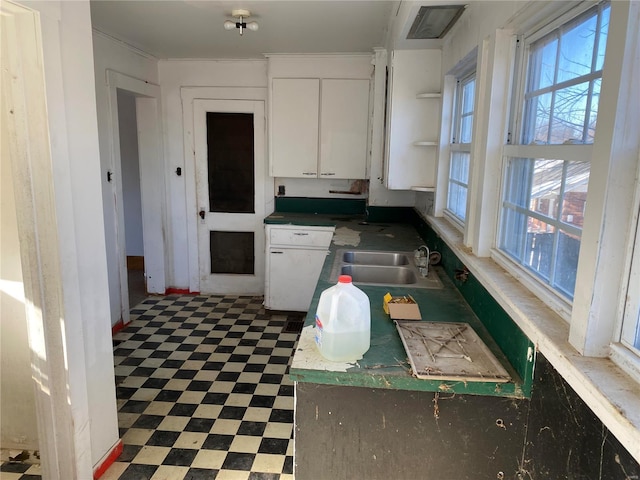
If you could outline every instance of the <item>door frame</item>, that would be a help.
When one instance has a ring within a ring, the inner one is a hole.
[[[184,158],[184,168],[185,178],[188,267],[189,292],[200,292],[199,258],[198,243],[198,210],[196,190],[196,174],[194,130],[194,100],[240,100],[261,101],[265,102],[265,129],[266,131],[267,87],[181,87],[181,96],[183,116]],[[267,131],[265,137],[264,154],[265,158],[263,178],[265,178],[264,198],[266,215],[272,212],[274,207],[274,183],[268,172],[269,168]]]
[[[115,204],[116,228],[116,242],[120,289],[120,314],[123,324],[129,323],[128,275],[126,257],[125,222],[124,218],[122,180],[117,93],[118,88],[135,95],[138,138],[138,154],[139,158],[145,278],[148,292],[162,294],[166,292],[166,273],[167,269],[165,252],[166,210],[166,184],[161,123],[160,86],[137,79],[107,68],[106,75],[109,107],[112,162],[111,166],[114,178],[112,185]]]

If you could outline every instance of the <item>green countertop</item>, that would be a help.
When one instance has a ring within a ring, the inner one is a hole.
[[[313,340],[316,309],[321,292],[335,283],[329,281],[337,249],[343,249],[411,251],[425,243],[412,225],[398,223],[365,223],[362,216],[274,213],[265,219],[266,224],[282,224],[323,226],[334,225],[336,229],[330,250],[321,272],[290,369],[290,375],[293,380],[301,382],[421,391],[432,391],[523,398],[520,378],[482,323],[474,313],[441,267],[432,268],[432,274],[437,274],[444,285],[443,289],[422,289],[405,287],[356,285],[369,296],[371,307],[371,346],[362,359],[353,364],[336,363],[325,360],[319,353]],[[388,292],[394,296],[411,295],[419,305],[422,317],[424,321],[463,322],[470,324],[506,369],[513,380],[509,383],[426,380],[413,377],[404,347],[393,322],[383,310],[383,295]]]

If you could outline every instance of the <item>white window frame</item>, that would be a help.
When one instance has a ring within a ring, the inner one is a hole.
[[[624,313],[622,320],[622,329],[620,341],[628,348],[632,349],[636,355],[640,355],[640,345],[635,344],[635,339],[639,337],[638,330],[640,327],[640,223],[637,224],[633,245],[632,258],[631,262]]]
[[[440,135],[438,156],[437,185],[435,196],[434,215],[438,217],[444,217],[455,229],[464,234],[467,229],[466,221],[462,222],[459,218],[447,210],[448,202],[449,177],[450,173],[452,148],[457,149],[459,144],[453,144],[452,139],[456,130],[456,118],[458,81],[472,75],[477,76],[477,69],[479,49],[474,48],[452,68],[445,74],[442,95],[442,109]],[[466,213],[468,218],[469,212],[470,200],[469,196],[473,166],[473,152],[471,152],[469,171],[469,178],[467,184],[467,204]],[[472,138],[476,138],[476,127],[475,114],[478,104],[478,99],[474,91],[474,121],[472,127]],[[476,92],[478,87],[476,77]]]
[[[473,123],[475,119],[475,112],[476,72],[474,64],[473,69],[467,69],[464,75],[457,78],[456,83],[452,121],[451,135],[449,147],[449,160],[446,191],[446,202],[443,214],[459,229],[463,230],[468,215],[469,189],[469,172],[471,168],[471,156],[473,144]],[[461,218],[453,211],[449,207],[449,195],[452,182],[467,190],[467,201],[465,207],[465,218]],[[457,152],[467,153],[469,156],[469,163],[467,179],[466,183],[456,179],[452,178],[451,171],[453,164],[453,155]],[[470,82],[474,82],[474,106],[470,113],[462,114],[463,101],[463,93],[464,89]],[[462,116],[472,116],[472,122],[471,127],[472,135],[471,142],[467,143],[460,142],[462,123]]]
[[[460,232],[443,216],[441,198],[446,180],[443,170],[448,158],[448,136],[441,136],[440,166],[434,216],[428,218],[429,223],[476,278],[487,290],[555,368],[637,461],[640,461],[640,416],[637,411],[640,379],[640,358],[619,342],[631,263],[630,247],[640,211],[640,189],[637,180],[640,176],[640,141],[636,132],[640,119],[640,90],[636,87],[640,74],[640,60],[637,55],[640,38],[640,2],[611,2],[610,24],[600,101],[598,126],[593,145],[579,145],[593,157],[573,307],[563,322],[562,310],[546,300],[553,297],[538,283],[539,293],[513,268],[508,270],[495,259],[503,158],[512,146],[506,147],[515,88],[513,78],[517,71],[516,35],[536,31],[541,35],[579,15],[597,3],[589,0],[572,2],[528,2],[501,28],[483,38],[478,46],[477,65],[476,125],[474,129],[474,157],[469,189],[470,209],[464,232]],[[451,126],[452,100],[443,95],[442,132]],[[445,86],[451,81],[450,72],[445,78]]]
[[[527,90],[529,59],[531,45],[565,25],[578,19],[587,12],[595,8],[601,8],[602,4],[584,3],[572,10],[563,14],[543,27],[530,30],[519,39],[519,44],[517,80],[514,84],[514,101],[511,107],[511,132],[507,141],[518,140],[513,144],[506,144],[503,149],[502,180],[500,191],[499,207],[496,212],[497,216],[494,243],[495,247],[491,253],[492,258],[504,268],[513,274],[528,288],[545,303],[559,313],[564,320],[569,322],[572,314],[572,300],[554,288],[549,283],[527,268],[500,248],[502,229],[502,219],[508,158],[557,159],[561,159],[569,162],[591,160],[593,151],[592,144],[564,144],[526,145],[521,143],[524,138],[524,112]],[[588,80],[602,76],[602,70],[597,74],[588,74]],[[554,222],[547,222],[557,228]],[[555,83],[553,90],[559,89]],[[597,40],[595,46],[596,50],[598,46]]]

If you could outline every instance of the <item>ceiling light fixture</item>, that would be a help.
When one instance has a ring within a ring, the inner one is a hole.
[[[244,20],[251,15],[250,11],[245,9],[233,9],[231,15],[238,20],[235,22],[227,19],[224,23],[224,28],[227,30],[231,30],[238,27],[240,35],[244,35],[243,34],[244,29],[248,29],[253,31],[257,31],[259,27],[257,22],[253,21],[245,24]]]

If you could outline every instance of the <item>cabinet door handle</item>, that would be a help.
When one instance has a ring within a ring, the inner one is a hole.
[[[307,236],[310,234],[306,232],[294,232],[294,235],[301,236]]]
[[[322,176],[334,176],[337,174],[335,173],[321,173]]]
[[[303,172],[303,175],[314,176],[318,174],[315,172]]]
[[[282,254],[285,252],[281,251],[271,251],[272,254]]]

